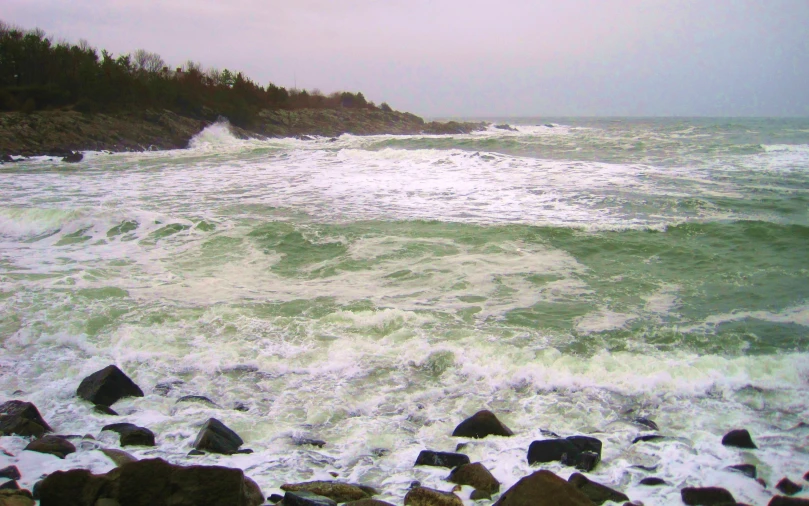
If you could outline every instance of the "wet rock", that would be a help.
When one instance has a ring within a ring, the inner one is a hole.
[[[648,466],[642,465],[633,465],[629,467],[640,469],[644,471],[650,472],[654,472],[658,469],[659,465]]]
[[[41,453],[51,454],[63,459],[69,454],[73,453],[77,450],[74,445],[65,439],[55,436],[44,436],[29,443],[24,449],[25,450]]]
[[[518,130],[519,129],[509,126],[511,125],[505,124],[498,124],[494,125],[494,129],[499,129],[508,131],[517,132]]]
[[[502,436],[506,437],[513,436],[513,432],[498,419],[495,414],[487,410],[482,410],[463,421],[453,431],[452,436],[457,437],[484,438],[490,435]]]
[[[28,490],[22,489],[5,489],[0,491],[0,506],[34,506],[35,502],[32,498],[32,494]]]
[[[322,440],[312,438],[298,437],[292,437],[293,444],[296,446],[314,446],[319,448],[323,448],[327,443]]]
[[[803,490],[803,487],[793,482],[787,478],[783,478],[776,484],[776,488],[781,492],[785,494],[790,496],[794,495]]]
[[[344,506],[394,506],[393,504],[383,501],[375,499],[359,499],[361,500],[347,502]]]
[[[294,484],[284,484],[280,488],[286,492],[294,492],[305,491],[329,498],[339,503],[369,498],[378,493],[374,488],[355,484],[333,481],[312,481]]]
[[[404,506],[462,506],[463,502],[458,496],[451,492],[446,492],[424,487],[417,487],[409,490],[404,499]]]
[[[668,483],[662,479],[655,477],[647,477],[640,480],[639,484],[646,486],[655,486],[668,485]]]
[[[476,462],[459,466],[452,471],[447,479],[449,482],[458,484],[471,486],[481,493],[488,497],[500,491],[500,483],[482,463]]]
[[[562,456],[561,463],[564,465],[575,467],[577,469],[587,472],[592,471],[600,461],[600,455],[594,452],[584,451],[585,452],[571,454],[567,453]]]
[[[736,472],[738,472],[748,477],[755,479],[757,476],[757,470],[755,465],[749,464],[740,464],[736,465],[732,465],[727,467],[726,469]]]
[[[804,474],[803,478],[805,481],[809,481],[809,472],[808,472]]]
[[[129,505],[171,506],[178,505],[216,505],[257,506],[263,503],[263,495],[256,496],[257,486],[243,474],[242,470],[216,466],[175,466],[158,458],[128,463],[103,475],[93,475],[88,470],[77,469],[52,473],[42,481],[38,491],[42,506],[95,506],[99,499],[113,500]]]
[[[11,465],[0,470],[0,478],[5,478],[13,480],[20,480],[21,476],[19,469],[15,466]]]
[[[809,499],[799,498],[795,498],[783,496],[774,496],[770,501],[767,506],[809,506]]]
[[[421,487],[421,482],[417,480],[415,480],[411,482],[409,486],[410,489],[414,488]]]
[[[462,443],[459,443],[456,445],[455,452],[459,452],[463,450],[468,447],[468,443],[464,443],[466,442]]]
[[[181,397],[177,399],[176,403],[197,403],[204,404],[210,407],[219,408],[217,404],[208,398],[204,396],[196,395],[187,395]]]
[[[516,484],[503,493],[494,506],[590,506],[594,504],[584,493],[568,482],[549,471],[541,470],[519,480]]]
[[[285,506],[336,506],[337,503],[332,499],[304,490],[299,491],[290,491],[285,493],[282,504]]]
[[[652,442],[661,440],[668,439],[667,437],[661,435],[654,434],[650,435],[645,435],[637,437],[632,441],[632,445],[640,442]]]
[[[0,490],[19,490],[20,488],[16,480],[10,480],[0,485]]]
[[[141,389],[115,365],[111,365],[94,373],[82,380],[77,390],[77,395],[82,398],[96,404],[104,406],[110,406],[122,398],[131,396],[138,397],[143,397],[143,393]]]
[[[184,384],[183,380],[173,380],[157,383],[154,388],[153,391],[159,395],[166,397],[170,391],[174,389],[174,387]]]
[[[602,444],[600,440],[586,436],[572,436],[564,439],[552,439],[535,441],[530,444],[527,457],[529,465],[540,463],[556,461],[560,461],[564,458],[566,462],[572,463],[575,465],[581,462],[582,467],[586,467],[586,463],[592,460],[592,456],[581,457],[582,453],[587,452],[591,452],[597,455],[596,463],[600,459]]]
[[[620,492],[610,488],[604,485],[590,480],[580,473],[574,473],[569,477],[568,482],[582,492],[594,503],[600,505],[607,501],[614,501],[616,502],[629,501],[629,497]]]
[[[660,430],[658,426],[655,422],[648,418],[644,417],[638,417],[634,419],[633,418],[633,422],[637,424],[648,428],[655,431]]]
[[[233,454],[237,452],[243,441],[236,433],[226,426],[220,421],[214,418],[210,418],[202,427],[193,445],[195,449],[224,454]]]
[[[26,437],[31,436],[40,437],[47,432],[52,432],[51,427],[44,421],[35,405],[29,402],[15,400],[11,400],[0,405],[0,435],[9,435],[14,434]]]
[[[418,456],[414,466],[424,465],[429,466],[444,467],[452,469],[458,466],[471,463],[468,456],[460,453],[443,452],[439,452],[427,450],[422,450]]]
[[[96,404],[94,407],[94,411],[97,413],[110,416],[119,416],[119,414],[115,411],[110,408],[111,407]]]
[[[146,428],[137,426],[130,423],[117,423],[104,426],[101,431],[110,431],[117,432],[120,437],[120,446],[155,446],[155,437],[153,432]]]
[[[757,449],[757,447],[752,440],[750,433],[745,429],[737,429],[729,432],[722,437],[722,445],[748,449]]]
[[[116,449],[100,449],[100,451],[111,460],[118,466],[131,462],[136,462],[138,459],[126,452],[122,450]]]
[[[189,451],[187,455],[188,456],[201,456],[206,454],[205,452],[194,449],[190,451]]]
[[[736,502],[731,493],[725,489],[717,487],[704,487],[700,488],[694,487],[686,487],[681,490],[681,499],[686,505],[705,506],[720,505],[735,504]]]
[[[271,494],[268,498],[267,496],[267,501],[274,504],[280,502],[283,498],[283,496],[279,494]]]
[[[234,405],[233,410],[242,412],[246,412],[249,411],[249,407],[245,404],[241,402],[236,402]]]
[[[3,153],[0,157],[0,162],[5,163],[14,163],[16,160],[6,153]]]
[[[80,162],[83,158],[83,154],[79,152],[70,152],[70,153],[63,157],[62,160],[64,162],[71,163],[75,163]]]

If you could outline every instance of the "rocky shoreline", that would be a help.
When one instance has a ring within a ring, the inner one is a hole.
[[[20,112],[0,112],[0,156],[4,162],[14,161],[13,157],[46,155],[64,157],[80,151],[138,151],[186,148],[192,138],[215,120],[182,116],[168,110],[148,110],[115,114],[85,114],[74,111],[43,111],[27,114]],[[258,113],[258,123],[251,129],[232,127],[234,134],[242,138],[260,138],[306,136],[312,135],[334,137],[346,133],[357,135],[396,134],[446,134],[467,133],[486,128],[486,123],[428,122],[412,114],[378,109],[346,109],[265,110]]]
[[[0,451],[15,463],[24,462],[26,452],[49,454],[61,460],[72,453],[99,450],[117,467],[104,474],[94,474],[86,469],[71,469],[34,477],[24,476],[15,464],[0,469],[0,506],[32,506],[37,499],[42,506],[215,505],[254,506],[277,504],[284,506],[393,506],[373,497],[386,493],[376,487],[341,481],[316,481],[277,484],[283,494],[265,495],[256,483],[240,469],[217,466],[171,464],[158,457],[139,460],[120,448],[107,448],[91,435],[57,435],[33,404],[22,400],[9,400],[0,405],[0,435],[23,439],[28,444],[17,455],[2,447]],[[495,501],[494,506],[589,506],[609,503],[636,506],[643,505],[617,489],[594,481],[583,474],[592,471],[600,464],[603,444],[599,439],[586,435],[575,435],[563,438],[549,431],[542,431],[543,439],[533,441],[525,451],[530,466],[559,462],[576,470],[566,480],[547,470],[539,469],[520,479],[502,494],[499,479],[480,462],[472,462],[463,451],[471,441],[491,437],[511,438],[515,434],[490,411],[483,410],[460,422],[449,437],[461,439],[452,453],[423,449],[413,465],[448,469],[446,491],[425,487],[415,480],[401,501],[406,506],[462,506],[464,493],[473,501]],[[89,402],[96,412],[108,416],[118,416],[111,406],[123,397],[144,397],[144,392],[123,371],[112,364],[83,379],[76,389],[77,402]],[[210,418],[201,427],[188,455],[252,453],[239,435],[215,418]],[[688,505],[740,505],[729,490],[713,486],[680,488],[682,503]],[[100,430],[118,433],[120,447],[155,447],[155,434],[147,428],[128,423],[112,423]],[[785,477],[770,492],[769,506],[809,506],[809,499],[793,497],[806,487]],[[734,429],[723,436],[722,445],[744,451],[756,451],[758,447],[747,429]],[[631,444],[643,444],[665,439],[656,423],[648,418],[639,418],[634,421],[652,432],[635,439]],[[755,465],[728,462],[727,471],[755,480],[767,490],[769,485],[757,477]],[[655,476],[646,476],[639,484],[651,487],[674,486]],[[323,447],[326,441],[303,439],[295,444]],[[17,482],[23,478],[29,483],[35,482],[31,490],[21,488]],[[187,401],[213,403],[207,398],[195,396]],[[808,472],[802,480],[809,481]],[[655,469],[643,469],[653,474]]]

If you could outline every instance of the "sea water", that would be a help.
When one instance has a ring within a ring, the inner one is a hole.
[[[381,499],[399,504],[412,481],[448,491],[447,469],[412,466],[421,449],[452,451],[462,439],[449,437],[457,423],[481,409],[493,410],[516,436],[472,440],[463,451],[489,468],[505,489],[534,470],[526,461],[527,446],[547,429],[562,436],[586,434],[603,440],[603,461],[589,476],[647,504],[678,504],[683,486],[724,486],[741,502],[765,505],[782,476],[799,483],[809,464],[809,379],[809,120],[785,119],[510,119],[517,132],[493,128],[467,135],[238,140],[221,123],[207,128],[184,150],[138,153],[88,153],[80,164],[68,164],[44,157],[0,166],[0,398],[33,401],[58,434],[93,434],[65,459],[23,451],[25,438],[0,437],[0,466],[18,465],[25,488],[53,470],[81,467],[104,473],[114,466],[97,448],[118,447],[117,434],[99,431],[103,425],[123,420],[150,428],[158,436],[156,448],[126,447],[137,458],[161,457],[176,464],[215,464],[242,468],[269,496],[283,483],[334,478],[378,487]],[[98,414],[74,395],[82,377],[114,363],[143,388],[146,396],[116,402],[117,419]],[[239,433],[253,454],[187,456],[200,425],[214,416]],[[720,445],[723,433],[747,427],[760,449],[744,451]],[[656,432],[635,421],[639,416],[654,420],[667,440],[631,444],[637,436]],[[753,463],[769,488],[725,467]],[[645,487],[637,483],[648,475],[665,479],[667,486]],[[184,395],[204,395],[217,405],[176,401]],[[542,466],[566,478],[575,470],[552,462]],[[325,440],[326,447],[296,446],[301,437]],[[468,486],[457,493],[471,506]]]

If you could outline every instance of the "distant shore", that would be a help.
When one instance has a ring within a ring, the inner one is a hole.
[[[183,116],[168,110],[151,110],[110,114],[98,113],[89,114],[72,111],[7,112],[0,113],[0,155],[8,162],[10,156],[35,156],[42,155],[65,156],[71,153],[91,150],[121,152],[186,148],[193,137],[214,121]],[[414,114],[376,109],[347,109],[332,109],[264,110],[259,113],[260,120],[255,127],[248,129],[232,127],[234,134],[244,138],[262,138],[308,136],[336,137],[342,134],[367,135],[449,134],[466,133],[486,128],[486,123],[456,122],[426,122]]]

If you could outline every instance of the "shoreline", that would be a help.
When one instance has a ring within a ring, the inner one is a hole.
[[[53,156],[64,157],[66,162],[81,160],[74,154],[86,151],[136,152],[153,150],[186,149],[193,136],[220,120],[183,116],[168,110],[150,110],[109,114],[99,113],[85,114],[74,111],[44,111],[27,114],[19,112],[0,112],[0,163],[16,162],[12,157]],[[258,113],[259,120],[253,128],[245,129],[230,125],[231,131],[239,138],[276,138],[314,136],[335,137],[345,133],[356,135],[433,135],[467,133],[485,129],[488,123],[458,122],[426,122],[421,118],[409,113],[364,109],[301,109],[297,110],[265,110]]]

